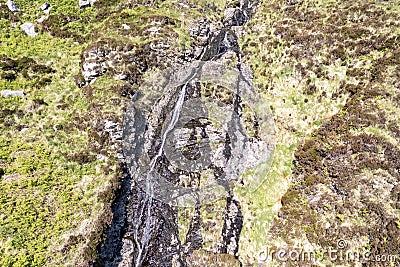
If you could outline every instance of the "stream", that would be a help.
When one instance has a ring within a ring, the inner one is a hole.
[[[213,252],[219,254],[228,254],[238,259],[239,240],[243,222],[243,216],[240,203],[233,194],[233,182],[238,182],[240,174],[269,157],[271,149],[267,148],[259,132],[263,119],[255,116],[252,122],[252,136],[248,132],[248,126],[243,124],[244,97],[253,98],[251,91],[251,77],[243,68],[236,30],[251,19],[259,1],[243,0],[239,8],[234,9],[232,14],[223,24],[222,28],[208,32],[208,40],[202,45],[201,53],[186,66],[175,68],[158,76],[154,81],[142,86],[143,90],[135,95],[125,114],[123,130],[123,152],[125,160],[121,165],[124,173],[112,207],[114,215],[112,223],[105,232],[105,242],[98,247],[99,257],[94,266],[189,266],[188,259],[194,251],[202,248],[201,220],[200,207],[218,199],[225,199],[226,203],[223,226],[220,230],[220,239]],[[223,87],[232,87],[226,94],[228,100],[221,98],[216,101],[205,101],[201,83],[216,82],[213,77],[218,77]],[[178,219],[178,207],[194,207],[195,215],[191,219],[190,228],[183,241],[179,234]],[[236,65],[229,68],[224,66],[228,54],[234,54]],[[234,78],[225,80],[226,74],[233,74]],[[247,163],[245,157],[254,158],[254,162]],[[219,107],[222,102],[229,108]]]

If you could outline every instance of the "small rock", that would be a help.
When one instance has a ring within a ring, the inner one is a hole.
[[[111,131],[117,128],[118,128],[118,123],[112,122],[114,121],[106,120],[105,121],[105,130],[107,131]]]
[[[21,176],[17,173],[13,174],[5,175],[4,174],[2,182],[6,183],[11,182],[17,181],[20,177]]]
[[[128,30],[131,28],[128,24],[122,24],[123,29]]]
[[[231,19],[233,17],[236,10],[236,8],[228,8],[224,10],[224,15],[225,19]]]
[[[298,4],[299,3],[295,0],[289,0],[284,3],[288,6],[293,6]]]
[[[27,132],[26,131],[30,128],[25,127],[21,129],[20,132],[21,133]]]
[[[108,132],[110,136],[111,141],[115,142],[116,141],[121,141],[122,139],[122,130],[119,124],[115,122],[109,120],[105,120],[104,122],[105,124],[104,128],[106,132]]]
[[[28,36],[33,37],[37,36],[38,34],[39,33],[35,32],[34,24],[30,22],[27,22],[23,24],[22,23],[21,28],[24,32],[25,30],[25,32]]]
[[[86,85],[87,84],[83,76],[81,75],[77,75],[73,77],[73,79],[76,85],[80,88]]]
[[[116,74],[114,77],[115,80],[126,80],[128,78],[128,74],[126,73],[119,73],[121,74]]]
[[[24,92],[22,91],[16,91],[8,90],[5,90],[1,91],[1,93],[2,97],[6,98],[7,97],[22,97],[24,96]]]
[[[97,160],[100,161],[107,161],[108,157],[102,154],[97,154],[96,157]]]
[[[82,74],[84,78],[85,81],[91,81],[93,80],[97,77],[103,75],[107,70],[107,69],[104,63],[99,63],[95,61],[91,61],[89,62],[84,62],[82,66]]]
[[[6,3],[8,7],[11,12],[15,12],[19,11],[19,9],[16,3],[10,0],[8,0],[7,3]]]
[[[312,206],[316,206],[320,200],[321,198],[321,194],[319,193],[310,200],[309,199],[309,204]]]
[[[42,23],[47,17],[45,16],[43,16],[37,20],[38,23]]]
[[[50,11],[51,7],[51,5],[47,2],[43,3],[40,7],[40,10],[44,11],[47,15]]]
[[[90,6],[96,1],[94,0],[79,0],[79,7],[81,8],[85,8]]]
[[[323,224],[323,228],[325,229],[329,229],[331,226],[332,225],[328,222],[326,222]]]
[[[48,2],[46,2],[44,3],[40,6],[41,7],[39,8],[43,11],[50,8],[50,4]]]

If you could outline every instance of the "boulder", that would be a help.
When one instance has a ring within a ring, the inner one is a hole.
[[[40,10],[44,11],[45,10],[49,8],[50,8],[50,4],[47,2],[43,3],[40,7]]]
[[[43,3],[40,7],[40,10],[44,11],[47,15],[48,14],[51,8],[51,5],[47,2]]]
[[[35,30],[34,24],[30,22],[27,22],[23,24],[22,23],[21,28],[28,36],[33,37],[37,36],[38,34]]]
[[[94,0],[79,0],[79,7],[81,8],[85,8],[90,6],[94,4],[93,3],[96,1]]]
[[[7,4],[8,7],[11,12],[15,12],[19,11],[18,5],[14,2],[10,0],[8,0],[6,4]]]
[[[97,77],[102,75],[107,71],[107,67],[105,63],[103,62],[99,62],[92,60],[94,61],[85,61],[82,65],[82,76],[84,77],[85,81],[90,82],[96,78]]]
[[[2,91],[1,92],[1,96],[5,98],[8,97],[22,97],[24,96],[24,92],[20,90],[13,91],[11,90],[4,90]]]

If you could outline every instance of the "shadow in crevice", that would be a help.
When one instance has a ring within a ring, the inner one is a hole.
[[[98,254],[98,258],[93,264],[94,267],[105,267],[118,266],[118,265],[122,258],[121,255],[121,250],[123,243],[122,239],[125,233],[126,213],[126,208],[128,199],[130,194],[132,181],[130,176],[129,171],[125,163],[121,163],[120,167],[122,171],[122,176],[120,180],[120,187],[117,191],[115,195],[115,199],[112,205],[113,219],[111,223],[104,233],[104,241],[99,244],[97,248]]]

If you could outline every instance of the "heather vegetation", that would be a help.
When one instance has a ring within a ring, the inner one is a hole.
[[[266,181],[260,189],[253,194],[247,208],[248,219],[242,235],[242,257],[254,262],[254,254],[247,251],[263,251],[267,246],[272,249],[296,249],[307,248],[316,252],[337,247],[336,243],[339,239],[346,240],[349,249],[356,251],[367,249],[373,255],[386,254],[399,255],[399,241],[397,184],[399,177],[399,119],[398,115],[399,101],[399,24],[400,14],[398,1],[366,1],[361,2],[333,1],[269,1],[263,3],[258,10],[257,15],[247,27],[248,34],[243,46],[248,61],[254,72],[255,80],[268,97],[275,116],[278,144],[275,153],[276,160]],[[354,262],[331,262],[325,259],[324,264],[352,266]],[[295,261],[287,264],[293,266],[311,263]],[[382,266],[396,263],[383,262]],[[371,266],[378,266],[376,262],[370,262]]]

